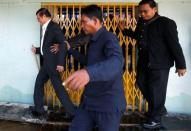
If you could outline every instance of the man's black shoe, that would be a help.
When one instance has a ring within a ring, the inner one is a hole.
[[[33,106],[30,106],[29,109],[30,112],[29,112],[31,116],[31,120],[32,118],[34,119],[43,120],[41,121],[46,121],[48,119],[48,115],[47,112],[42,112],[44,113],[37,112]]]
[[[36,112],[38,111],[32,110],[35,108],[32,107],[30,107],[26,109],[21,119],[24,121],[28,122],[37,123],[43,123],[47,121],[48,117],[47,113],[46,112],[42,113]]]
[[[161,126],[161,124],[157,122],[153,121],[147,121],[147,122],[143,124],[143,127],[147,129],[159,129]]]

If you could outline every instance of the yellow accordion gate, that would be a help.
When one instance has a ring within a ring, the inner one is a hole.
[[[136,41],[128,37],[124,37],[118,26],[121,21],[125,22],[127,27],[134,30],[136,27],[138,14],[137,11],[137,3],[95,3],[101,7],[103,13],[104,25],[107,29],[117,35],[120,42],[120,46],[122,47],[125,61],[123,78],[124,88],[126,100],[128,105],[126,109],[134,111],[137,110],[141,112],[147,108],[147,105],[140,92],[136,85],[136,54],[137,56],[136,49]],[[59,24],[64,33],[65,37],[68,38],[74,37],[80,33],[81,31],[80,19],[81,9],[85,6],[92,3],[42,3],[42,7],[46,8],[51,12],[53,21]],[[45,85],[45,97],[47,104],[54,107],[56,106],[61,107],[61,105],[53,89],[50,80]],[[80,98],[83,91],[79,91],[75,92],[70,90],[68,90],[69,95],[73,103],[77,105],[80,103]],[[66,64],[66,70],[61,74],[62,80],[66,79],[69,75],[75,71],[73,64],[70,70]],[[77,63],[77,69],[80,69],[80,65],[81,64]],[[74,63],[74,60],[70,58],[71,63]],[[68,57],[66,61],[70,60]],[[81,50],[79,46],[79,51]]]

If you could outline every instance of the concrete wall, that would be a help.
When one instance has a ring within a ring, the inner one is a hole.
[[[0,101],[22,102],[31,103],[32,101],[32,96],[34,83],[37,72],[37,67],[35,63],[35,60],[30,50],[32,43],[39,43],[39,26],[36,20],[35,11],[40,8],[40,4],[35,4],[37,3],[32,4],[24,3],[4,3],[0,5]]]
[[[159,3],[159,13],[175,20],[177,24],[179,34],[180,42],[182,46],[185,56],[187,64],[188,71],[185,77],[180,78],[174,73],[176,68],[172,68],[171,71],[169,79],[167,97],[166,105],[169,111],[175,112],[190,113],[191,113],[191,70],[191,21],[191,13],[190,15],[191,7],[191,1],[183,2],[185,1],[179,2],[167,2],[167,1]]]
[[[39,45],[39,25],[36,20],[35,12],[41,6],[41,2],[50,2],[53,0],[0,0],[0,101],[5,101],[25,103],[33,103],[32,96],[34,88],[34,83],[38,70],[34,57],[30,50],[32,44]],[[182,78],[178,78],[178,76],[174,73],[176,69],[172,68],[171,70],[168,87],[167,98],[166,104],[167,108],[170,112],[191,113],[191,90],[190,86],[191,74],[190,70],[191,66],[191,36],[190,38],[191,30],[191,13],[190,15],[191,0],[158,0],[159,6],[159,13],[162,15],[167,16],[175,20],[177,23],[179,33],[180,41],[184,51],[187,63],[188,71],[186,76]],[[138,2],[138,0],[123,0],[119,1],[113,0],[108,0],[105,2]],[[58,0],[54,0],[54,2],[81,2],[82,0],[75,0],[70,1]],[[102,2],[102,0],[91,0],[91,2]]]

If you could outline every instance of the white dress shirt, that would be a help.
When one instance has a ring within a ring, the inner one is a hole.
[[[43,49],[42,51],[43,46],[44,38],[47,27],[51,20],[51,19],[47,21],[42,27],[42,33],[40,34],[42,34],[41,38],[41,42],[40,51],[41,55],[43,55]]]

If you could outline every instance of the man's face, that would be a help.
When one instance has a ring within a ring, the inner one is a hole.
[[[145,20],[149,20],[154,17],[155,13],[156,15],[157,9],[155,8],[151,8],[149,4],[144,4],[139,6],[139,11],[141,18],[143,18]]]
[[[35,15],[37,16],[37,19],[41,26],[42,25],[45,23],[45,15],[41,16],[39,14]]]
[[[86,35],[87,34],[94,34],[95,33],[96,23],[94,19],[90,19],[90,18],[84,15],[82,15],[81,20],[81,24],[82,28]]]

